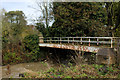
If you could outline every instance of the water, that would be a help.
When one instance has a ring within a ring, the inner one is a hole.
[[[37,72],[35,73],[40,72],[44,70],[45,72],[49,67],[50,65],[48,63],[44,64],[40,62],[33,62],[31,63],[23,63],[14,65],[10,65],[10,67],[11,73],[7,75],[6,72],[7,74],[7,70],[8,71],[6,66],[2,66],[2,78],[12,78],[10,77],[15,78],[19,78],[19,74],[21,73],[28,72],[34,72],[32,73]]]

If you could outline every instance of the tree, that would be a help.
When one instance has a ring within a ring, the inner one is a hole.
[[[2,46],[3,50],[5,46],[6,48],[6,44],[8,43],[9,32],[10,30],[10,25],[7,20],[5,16],[5,13],[7,13],[4,8],[3,10],[2,8],[1,12],[1,16],[0,17],[1,17],[0,21],[1,19],[2,29]]]
[[[8,22],[9,24],[10,22],[10,25],[11,31],[10,31],[12,36],[14,36],[14,40],[18,40],[16,41],[20,40],[21,36],[20,38],[19,34],[20,36],[25,27],[27,22],[26,22],[24,13],[21,11],[11,11],[5,14],[5,15]]]
[[[21,36],[23,30],[24,30],[26,26],[26,22],[24,13],[21,11],[10,11],[5,13],[5,17],[3,18],[2,23],[3,33],[2,31],[3,37],[2,35],[3,39],[3,45],[5,45],[5,49],[9,52],[9,51],[14,52],[16,51],[17,53],[19,51],[20,54],[22,51],[20,51],[20,47],[22,38],[22,34]]]
[[[52,2],[39,2],[38,0],[37,4],[38,8],[37,9],[40,13],[41,14],[37,21],[36,26],[37,29],[42,32],[43,36],[50,36],[46,33],[49,33],[49,27],[51,22],[52,22],[54,18],[52,9],[53,7]],[[35,9],[36,9],[36,8],[35,7]],[[42,31],[43,30],[45,31]]]
[[[50,23],[53,19],[53,16],[52,11],[53,13],[52,9],[53,7],[52,2],[37,2],[38,8],[40,9],[37,9],[41,12],[39,13],[42,13],[39,18],[38,21],[38,22],[42,22],[45,23],[45,27],[48,28],[50,24]]]
[[[107,2],[106,4],[107,16],[107,24],[109,32],[109,33],[113,33],[109,36],[120,36],[120,33],[119,35],[120,32],[119,33],[120,22],[120,13],[119,15],[120,11],[120,2],[113,2],[115,3],[111,2]]]
[[[48,29],[49,28],[46,29],[43,23],[36,23],[36,27],[38,31],[42,33],[42,34],[45,38],[48,34],[47,32],[49,31],[47,31]]]
[[[51,31],[51,36],[107,36],[105,29],[106,30],[104,26],[106,21],[106,11],[104,7],[105,4],[103,3],[91,3],[75,2],[71,2],[63,3],[65,2],[59,3],[55,2],[57,3],[53,3],[53,11],[55,19],[55,22],[54,22],[52,27],[50,31]]]

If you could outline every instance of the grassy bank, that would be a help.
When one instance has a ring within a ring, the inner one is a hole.
[[[67,67],[64,65],[59,65],[59,67],[49,67],[47,71],[39,72],[35,73],[37,74],[26,72],[25,74],[24,72],[25,78],[119,78],[120,80],[120,71],[119,69],[114,67],[115,66],[106,67],[102,65],[93,64],[91,65],[85,64],[81,64],[74,66],[71,65],[73,64],[69,64],[69,67]],[[48,66],[46,63],[42,63],[47,66]]]

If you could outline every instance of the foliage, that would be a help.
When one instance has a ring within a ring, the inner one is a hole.
[[[49,29],[44,27],[46,26],[42,23],[36,23],[36,26],[35,26],[38,31],[41,32],[44,37],[48,36],[49,34],[47,30]]]
[[[43,36],[62,36],[119,36],[120,30],[119,31],[120,15],[120,2],[107,2],[95,3],[97,2],[92,3],[86,2],[88,3],[82,2],[70,2],[64,3],[66,2],[57,3],[59,2],[54,2],[52,7],[50,8],[48,8],[49,7],[48,5],[45,7],[48,7],[44,9],[41,8],[41,11],[45,13],[43,13],[44,17],[42,15],[39,19],[41,20],[39,21],[44,20],[41,18],[46,18],[46,20],[51,21],[51,19],[45,17],[49,16],[44,12],[51,10],[50,11],[49,13],[51,13],[53,8],[53,12],[52,16],[51,16],[52,18],[54,13],[54,20],[55,18],[53,25],[50,27],[48,27],[46,28],[43,22],[41,22],[36,23],[36,26],[38,30],[42,32]],[[41,5],[38,6],[40,6],[43,4],[37,3]]]
[[[22,41],[22,37],[21,35],[24,30],[25,26],[26,26],[26,22],[24,13],[21,11],[11,11],[7,12],[4,10],[3,9],[2,18],[2,56],[4,57],[3,60],[3,64],[12,63],[17,63],[21,61],[22,56],[19,56],[24,53],[23,49],[24,47],[21,42]],[[16,55],[16,57],[13,56]]]
[[[8,35],[11,42],[12,40],[12,44],[14,41],[15,43],[20,41],[21,37],[21,34],[24,29],[26,25],[26,22],[24,13],[21,11],[10,11],[6,13],[5,14],[5,19],[2,21],[6,20],[4,21],[8,22],[9,26],[9,30],[8,32],[9,34]],[[3,22],[3,27],[5,27],[4,24],[7,24]]]
[[[120,13],[119,15],[120,11],[120,2],[107,2],[105,8],[106,6],[107,16],[107,25],[110,33],[111,31],[112,33],[111,37],[112,36],[120,36],[119,34],[120,32],[118,31],[120,27]]]
[[[22,61],[22,60],[21,56],[19,56],[15,53],[7,53],[3,55],[3,64],[6,64],[17,63],[21,61]]]
[[[51,78],[53,79],[56,78],[54,79],[58,78],[56,79],[61,78],[119,78],[119,69],[112,67],[113,71],[114,72],[110,72],[111,70],[107,73],[104,74],[106,75],[100,74],[98,67],[99,68],[101,68],[102,65],[98,65],[94,64],[96,65],[81,64],[79,65],[67,67],[62,67],[60,66],[56,68],[54,67],[52,67],[46,71],[39,72],[40,75],[39,76],[35,76],[35,78]],[[25,78],[28,78],[26,75]]]
[[[31,35],[37,35],[41,37],[42,37],[42,36],[41,32],[38,31],[34,25],[27,25],[22,33],[22,38],[23,40],[26,36]]]
[[[33,40],[33,44],[32,46],[28,46],[31,47],[32,50],[31,51],[27,51],[30,53],[27,53],[26,49],[24,48],[23,39],[27,36],[31,35],[42,36],[40,32],[34,27],[36,26],[30,25],[27,26],[25,18],[26,18],[23,12],[21,11],[11,11],[7,12],[4,10],[3,9],[2,18],[3,18],[2,21],[2,46],[3,64],[5,64],[10,63],[10,64],[18,62],[22,62],[31,61],[34,59],[34,60],[37,59],[38,56],[37,55],[39,51],[38,40],[38,37],[33,39],[35,39],[37,39],[36,45],[38,46],[36,47],[34,47],[36,49],[33,49],[33,46],[35,44],[34,40]],[[13,57],[15,53],[16,57]],[[31,44],[32,42],[32,41],[30,42]],[[31,57],[32,55],[32,59]],[[22,61],[21,59],[22,57]],[[14,61],[11,61],[12,60]]]
[[[51,33],[49,34],[52,36],[107,36],[106,32],[104,31],[105,29],[104,25],[107,23],[105,23],[106,21],[106,12],[104,6],[103,8],[104,3],[90,3],[76,2],[72,2],[62,3],[64,2],[59,3],[55,2],[57,3],[53,3],[53,10],[55,18],[55,21],[53,25],[50,29]]]
[[[22,30],[23,32],[25,25],[26,27],[26,22],[24,13],[21,11],[8,11],[10,12],[5,12],[3,13],[2,28],[3,29],[2,32],[2,38],[3,42],[2,40],[3,49],[3,53],[7,52],[7,50],[14,52],[14,51],[15,49],[20,50],[20,47],[22,47],[22,42],[21,44],[22,36],[21,38]],[[16,53],[22,53],[20,52],[15,52]],[[10,50],[11,49],[13,50]]]
[[[40,51],[39,47],[38,43],[39,45],[39,36],[35,35],[29,35],[25,37],[23,43],[24,41],[25,49],[28,53],[30,53],[31,56],[30,56],[32,60],[37,60],[39,56],[39,51]]]

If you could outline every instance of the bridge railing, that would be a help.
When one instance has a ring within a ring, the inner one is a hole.
[[[59,43],[60,44],[65,43],[69,43],[76,44],[77,43],[82,45],[83,44],[88,44],[90,47],[92,43],[93,44],[94,44],[98,46],[102,44],[105,45],[107,45],[108,46],[109,44],[112,49],[114,45],[115,46],[117,42],[115,41],[118,39],[120,39],[120,37],[39,37],[40,43]]]

